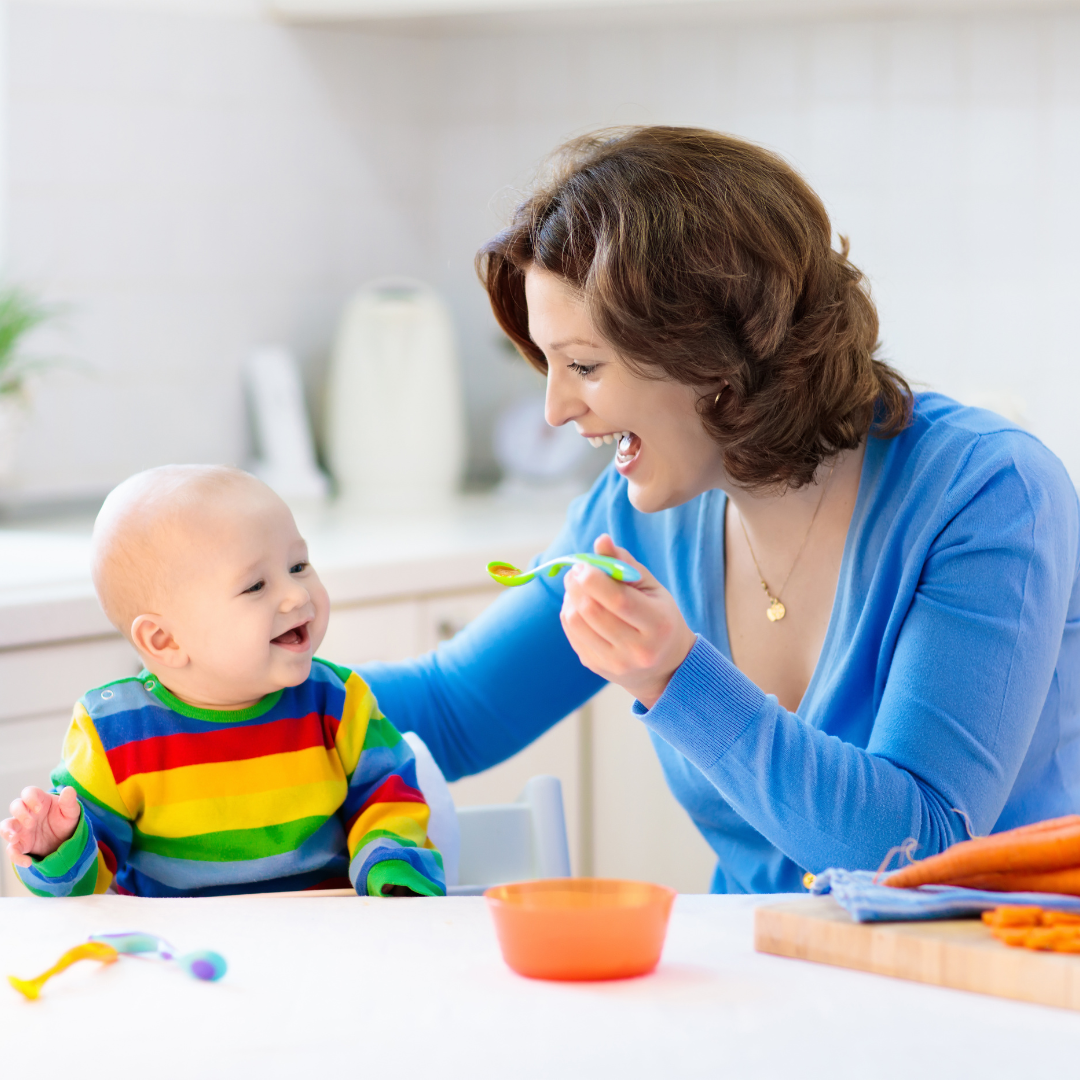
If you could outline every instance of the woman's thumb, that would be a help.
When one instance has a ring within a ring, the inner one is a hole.
[[[616,545],[609,534],[603,532],[594,542],[594,553],[620,559],[642,572],[642,584],[650,583],[654,580],[652,575],[644,565],[637,560],[627,550]]]

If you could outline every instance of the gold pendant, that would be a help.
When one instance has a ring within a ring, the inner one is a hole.
[[[770,622],[775,622],[783,619],[786,614],[786,609],[782,602],[777,598],[773,598],[766,612],[767,617]]]

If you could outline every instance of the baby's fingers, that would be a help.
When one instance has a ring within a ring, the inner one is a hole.
[[[11,815],[11,819],[23,828],[33,828],[35,821],[35,816],[33,812],[23,799],[19,798],[10,803],[9,811]]]
[[[12,844],[8,844],[6,851],[7,856],[11,862],[20,867],[29,867],[33,864],[30,856],[25,854],[19,850]]]

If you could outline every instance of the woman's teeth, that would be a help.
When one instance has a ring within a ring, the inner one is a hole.
[[[601,436],[589,437],[588,441],[595,449],[604,444],[611,444],[618,440],[621,446],[624,441],[630,439],[633,434],[630,432],[616,432]]]

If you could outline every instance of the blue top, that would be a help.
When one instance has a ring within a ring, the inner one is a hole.
[[[724,493],[714,489],[676,508],[648,515],[631,508],[625,481],[611,468],[571,507],[565,528],[541,559],[590,547],[603,530],[642,561],[672,593],[698,641],[651,711],[636,703],[675,795],[718,855],[714,892],[796,891],[804,870],[877,868],[888,849],[914,836],[923,857],[967,836],[960,809],[980,834],[1080,810],[1080,505],[1063,464],[1034,437],[992,414],[927,393],[917,396],[912,425],[892,440],[869,438],[827,634],[813,677],[796,714],[787,711],[731,664],[724,605]],[[562,576],[512,589],[456,638],[418,660],[362,668],[384,711],[401,729],[416,729],[450,779],[480,771],[512,755],[600,689],[604,682],[581,665],[559,626]]]

